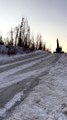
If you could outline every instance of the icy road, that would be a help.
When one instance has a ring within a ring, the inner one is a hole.
[[[39,83],[41,80],[41,78],[45,76],[45,79],[49,74],[49,70],[50,72],[51,68],[55,66],[55,63],[56,65],[58,61],[61,56],[61,54],[51,54],[44,52],[39,51],[25,55],[20,55],[12,57],[1,57],[0,60],[0,119],[9,120],[35,120],[35,119],[42,120],[47,120],[46,114],[44,113],[43,112],[41,109],[37,108],[38,107],[34,105],[34,108],[32,109],[31,107],[31,110],[37,111],[36,112],[37,114],[38,110],[41,114],[43,119],[40,118],[40,119],[35,115],[34,116],[36,117],[31,117],[31,115],[27,115],[30,113],[24,114],[26,115],[21,115],[22,117],[17,116],[17,112],[14,117],[13,114],[13,112],[15,108],[21,104],[21,102],[24,102],[27,97],[28,97],[30,93],[31,93],[35,94],[32,92],[35,87],[39,85]],[[35,95],[35,99],[38,105],[39,101],[40,103],[40,99],[39,97],[37,101],[36,98],[37,95]],[[28,107],[27,105],[25,106],[23,106],[23,109],[25,110],[26,109],[26,106],[28,110],[29,105]],[[48,91],[47,88],[44,87],[44,90]],[[50,107],[49,110],[47,113],[48,115],[50,111]],[[46,108],[46,105],[44,109],[48,108],[48,105]],[[29,99],[28,102],[28,104],[29,100],[31,105],[31,101]],[[27,111],[24,111],[23,110],[23,114],[25,112]],[[52,120],[54,119],[50,119],[48,120]],[[41,115],[37,116],[39,117]],[[46,82],[45,80],[45,82],[44,85]],[[50,85],[49,87],[51,87]],[[46,95],[48,95],[47,93]],[[50,104],[49,102],[48,104]],[[30,111],[32,112],[34,111]],[[13,115],[13,119],[12,117]],[[43,117],[44,115],[44,119]],[[59,120],[61,120],[60,118]],[[48,79],[47,80],[48,82]],[[50,94],[49,95],[50,97]],[[33,97],[32,98],[33,100]],[[48,100],[47,101],[48,103]],[[24,117],[25,116],[25,119]]]

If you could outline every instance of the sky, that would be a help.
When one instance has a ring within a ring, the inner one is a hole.
[[[29,25],[30,25],[31,32],[32,33],[30,34],[36,36],[39,32],[42,36],[42,38],[45,43],[46,43],[46,47],[52,48],[50,49],[53,51],[54,51],[56,47],[56,40],[58,37],[60,44],[61,47],[62,45],[63,50],[67,52],[67,0],[0,0],[0,33],[4,38],[11,29],[12,26],[13,28],[18,25],[21,21],[22,17],[27,17]]]

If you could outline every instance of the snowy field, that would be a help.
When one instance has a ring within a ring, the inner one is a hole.
[[[62,55],[59,60],[57,58],[59,58],[58,55],[51,55],[53,54],[47,55],[49,54],[45,53],[45,57],[43,53],[40,54],[37,56],[31,57],[27,59],[26,60],[25,65],[24,63],[24,59],[16,62],[5,64],[1,66],[0,65],[2,71],[0,74],[1,78],[0,79],[0,92],[6,88],[6,90],[11,90],[11,87],[10,89],[8,88],[12,86],[15,84],[20,83],[25,80],[26,80],[26,87],[30,85],[30,81],[37,80],[35,81],[39,80],[38,84],[34,86],[25,99],[23,101],[22,97],[24,94],[24,92],[22,88],[19,92],[16,88],[17,91],[8,102],[5,103],[3,109],[1,106],[0,113],[0,117],[5,116],[4,120],[67,120],[67,56],[65,56],[65,54]],[[17,105],[12,109],[10,114],[6,117],[5,114],[7,110],[11,110],[9,109],[18,101],[21,103]],[[19,66],[19,63],[22,63],[23,61],[23,64]],[[7,66],[7,70],[6,71],[4,70]],[[14,68],[13,69],[13,64],[16,67]],[[8,69],[10,65],[10,69],[8,71]],[[22,85],[18,86],[21,87],[21,86]],[[7,93],[10,94],[12,93]],[[6,97],[5,98],[7,101]],[[37,52],[36,54],[38,54]],[[57,61],[55,60],[57,59]]]

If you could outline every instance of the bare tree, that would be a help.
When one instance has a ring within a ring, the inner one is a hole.
[[[40,39],[39,44],[39,50],[42,50],[42,41]]]
[[[18,46],[21,47],[22,47],[22,43],[21,34],[21,26],[20,29],[18,40]]]
[[[32,36],[31,39],[31,50],[34,50],[35,48],[34,36]]]
[[[44,42],[43,47],[44,52],[46,50],[46,46]]]
[[[10,40],[9,45],[13,45],[13,30],[11,28],[10,35]]]
[[[39,47],[42,43],[42,38],[41,34],[37,34],[36,41],[36,49],[39,49]]]
[[[15,37],[15,46],[17,46],[18,39],[19,35],[19,27],[15,27],[16,34]]]
[[[0,36],[0,45],[4,45],[4,43],[2,39],[2,36]]]

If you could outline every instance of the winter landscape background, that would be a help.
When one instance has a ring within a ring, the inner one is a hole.
[[[0,120],[67,120],[67,0],[0,0]]]

